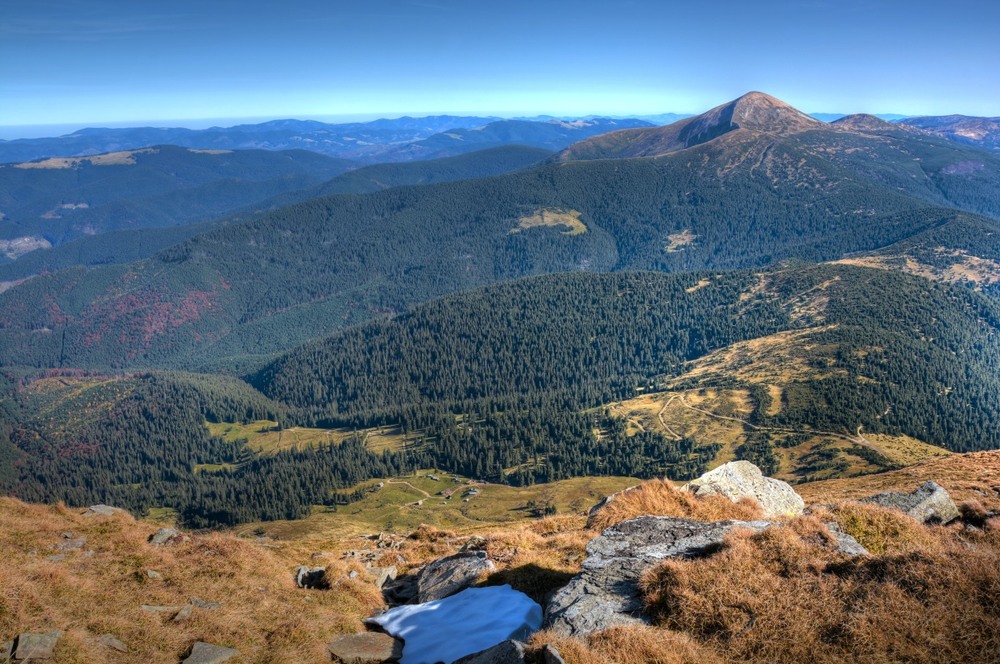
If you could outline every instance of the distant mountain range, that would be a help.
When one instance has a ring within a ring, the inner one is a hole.
[[[926,130],[957,142],[981,147],[992,150],[1000,150],[1000,117],[987,118],[958,115],[908,118],[900,122],[904,124]]]
[[[257,124],[199,130],[180,128],[162,128],[84,129],[62,137],[0,141],[0,163],[26,162],[44,158],[87,156],[166,144],[195,149],[232,150],[284,150],[301,149],[365,163],[417,160],[453,156],[491,147],[516,143],[547,149],[557,150],[584,138],[613,129],[649,125],[645,120],[590,118],[567,120],[540,118],[533,120],[506,120],[492,117],[432,116],[423,118],[383,119],[364,123],[330,124],[314,121],[278,120]]]

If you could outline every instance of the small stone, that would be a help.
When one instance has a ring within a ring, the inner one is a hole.
[[[112,516],[118,513],[125,513],[125,510],[101,504],[97,504],[89,507],[83,514],[84,517],[107,516]]]
[[[145,572],[147,578],[151,580],[162,580],[162,574],[156,571],[147,569]]]
[[[351,570],[348,575],[349,580],[350,579],[356,579],[359,575],[359,573],[355,570]]]
[[[74,534],[72,531],[64,531],[61,535],[62,538],[66,539],[70,539],[76,536]]]
[[[149,542],[155,546],[162,546],[168,544],[172,544],[182,539],[183,535],[178,530],[171,528],[161,528],[149,538]]]
[[[220,664],[238,655],[240,651],[233,649],[219,646],[199,641],[194,644],[188,657],[184,659],[182,664]]]
[[[13,655],[13,651],[14,641],[7,641],[0,643],[0,663],[5,664],[10,661]]]
[[[196,597],[192,597],[189,601],[189,604],[194,607],[206,610],[214,610],[219,608],[222,606],[220,602],[206,601]]]
[[[38,659],[51,659],[54,655],[54,650],[58,641],[62,636],[61,630],[47,633],[23,633],[18,636],[13,657],[17,660]]]
[[[558,650],[550,644],[546,644],[543,650],[543,656],[544,664],[565,664],[565,662]]]
[[[524,653],[524,644],[515,640],[507,640],[487,649],[455,660],[454,664],[524,664],[525,660]]]
[[[46,557],[45,560],[49,562],[60,562],[65,560],[66,556],[62,554],[51,555]]]
[[[159,614],[166,613],[176,613],[180,611],[182,607],[178,606],[143,605],[139,605],[141,610],[148,613],[155,613]]]
[[[57,550],[65,552],[68,551],[74,551],[82,549],[87,542],[87,537],[79,537],[77,538],[68,538],[56,545]]]
[[[96,639],[98,643],[114,650],[124,653],[128,652],[127,646],[113,635],[109,633],[100,636]]]
[[[177,623],[184,622],[190,619],[192,615],[193,611],[192,606],[189,604],[184,606],[176,613],[172,619],[172,622]]]
[[[403,642],[385,633],[377,632],[366,632],[339,636],[333,639],[328,645],[328,649],[332,656],[334,661],[343,664],[379,664],[385,662],[398,662],[402,656]]]

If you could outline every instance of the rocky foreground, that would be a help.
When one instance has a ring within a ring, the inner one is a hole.
[[[945,489],[932,481],[851,501],[808,505],[790,485],[764,476],[750,463],[733,461],[678,489],[666,482],[649,482],[608,497],[591,511],[586,527],[575,516],[529,522],[505,530],[459,535],[427,527],[407,536],[385,533],[364,538],[351,548],[311,553],[291,543],[156,528],[107,505],[81,510],[27,506],[5,498],[0,506],[0,583],[0,661],[217,663],[222,662],[464,663],[704,661],[917,661],[990,661],[1000,625],[995,608],[1000,592],[1000,519],[979,500],[957,505]],[[992,508],[1000,498],[1000,478],[971,488]]]

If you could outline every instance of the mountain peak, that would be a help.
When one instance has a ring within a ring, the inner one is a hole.
[[[699,115],[662,127],[614,132],[593,138],[571,146],[557,157],[562,160],[656,156],[699,145],[740,129],[775,135],[786,135],[814,129],[822,129],[826,124],[765,93],[753,91]]]

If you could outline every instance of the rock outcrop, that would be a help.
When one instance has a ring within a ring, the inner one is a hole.
[[[434,561],[426,566],[420,574],[418,580],[418,601],[422,603],[445,598],[461,591],[473,584],[484,573],[495,571],[495,566],[484,551],[478,551],[458,554]]]
[[[149,542],[155,546],[162,546],[174,544],[185,540],[188,537],[176,529],[170,528],[161,528],[149,538]]]
[[[697,496],[722,495],[735,502],[745,498],[753,498],[759,503],[766,516],[799,515],[804,510],[805,502],[788,483],[764,476],[758,467],[747,461],[734,461],[722,465],[683,486],[682,490],[688,491]]]
[[[619,625],[649,623],[643,612],[643,603],[638,583],[641,575],[647,568],[669,557],[702,555],[720,547],[726,534],[736,528],[745,528],[758,532],[773,525],[766,521],[743,522],[739,521],[706,522],[670,517],[641,516],[610,527],[587,545],[587,558],[580,573],[553,595],[546,612],[546,624],[554,630],[571,635],[581,635]]]
[[[922,523],[949,523],[960,516],[960,512],[948,493],[944,488],[932,481],[928,481],[910,493],[890,492],[878,494],[861,500],[861,502],[872,504],[901,511]]]
[[[335,637],[328,645],[328,649],[332,656],[334,662],[342,664],[378,664],[392,662],[397,662],[401,659],[403,642],[387,634],[378,632],[363,632],[365,633],[348,634]]]

